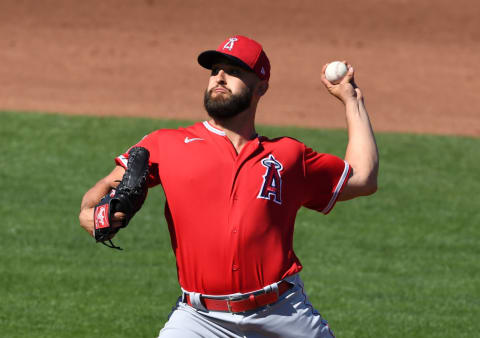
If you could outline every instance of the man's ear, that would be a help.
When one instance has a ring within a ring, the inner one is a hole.
[[[269,87],[269,85],[267,81],[260,81],[257,87],[257,92],[258,96],[263,96],[267,91]]]

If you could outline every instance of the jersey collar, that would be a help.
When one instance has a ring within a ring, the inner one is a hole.
[[[204,121],[203,124],[207,130],[221,136],[226,136],[226,133],[223,131],[212,126],[208,121]]]
[[[221,136],[226,136],[226,134],[224,131],[214,127],[207,121],[204,121],[203,124],[206,129],[209,130],[209,131]],[[258,134],[259,133],[255,134],[254,139],[256,138],[258,141],[258,143],[260,143],[263,136],[258,135]]]

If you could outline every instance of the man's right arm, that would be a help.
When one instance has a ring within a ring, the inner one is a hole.
[[[338,199],[340,201],[348,200],[357,197],[370,195],[376,192],[377,188],[377,181],[379,166],[379,156],[374,134],[367,111],[365,107],[362,91],[356,86],[354,79],[354,73],[353,68],[349,65],[349,71],[339,84],[335,85],[329,82],[326,78],[324,72],[327,65],[325,65],[322,72],[322,81],[330,93],[341,101],[345,106],[348,134],[348,142],[345,159],[352,169],[352,173]]]
[[[93,236],[94,224],[94,208],[99,202],[111,189],[116,187],[122,179],[125,172],[125,169],[121,166],[117,165],[110,174],[99,181],[90,189],[86,192],[82,199],[79,217],[80,224],[89,234]],[[113,219],[114,220],[113,225],[115,227],[121,226],[122,220],[125,216],[124,213],[116,212]]]

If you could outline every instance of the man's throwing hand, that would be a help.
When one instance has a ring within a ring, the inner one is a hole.
[[[325,73],[326,68],[328,64],[325,64],[322,69],[321,81],[325,86],[329,92],[331,94],[337,98],[345,104],[351,100],[360,101],[362,98],[362,94],[360,90],[355,83],[354,78],[354,70],[351,64],[350,64],[345,61],[343,61],[346,65],[348,70],[346,75],[343,78],[340,83],[334,84],[327,80]]]

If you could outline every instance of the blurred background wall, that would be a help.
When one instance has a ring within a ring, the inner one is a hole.
[[[355,66],[357,83],[364,91],[367,104],[375,129],[379,131],[399,131],[473,135],[480,136],[480,68],[478,64],[480,52],[480,2],[476,0],[459,0],[455,1],[401,0],[328,1],[318,0],[247,0],[231,2],[183,0],[101,0],[0,0],[0,110],[55,112],[79,114],[108,114],[202,120],[206,117],[201,103],[209,72],[197,65],[196,57],[204,49],[214,49],[227,37],[234,34],[247,35],[261,42],[272,63],[271,88],[259,106],[258,121],[265,124],[344,128],[345,124],[341,104],[327,94],[320,81],[321,65],[334,60],[347,60]]]

